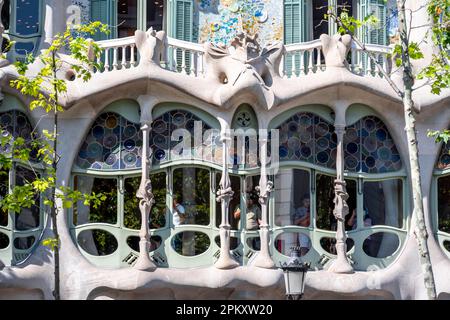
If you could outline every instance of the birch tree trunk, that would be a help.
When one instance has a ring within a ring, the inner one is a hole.
[[[413,216],[416,220],[414,233],[418,244],[420,261],[424,278],[424,282],[428,299],[432,300],[436,299],[436,291],[430,256],[427,243],[428,233],[426,228],[423,204],[423,199],[421,185],[420,166],[418,158],[418,144],[415,126],[414,102],[412,96],[412,89],[414,82],[410,57],[408,51],[409,46],[408,31],[405,10],[405,0],[397,0],[399,23],[400,40],[402,49],[402,58],[403,74],[404,90],[402,98],[404,107],[405,127],[408,143],[409,158],[411,171],[411,179],[414,207]]]

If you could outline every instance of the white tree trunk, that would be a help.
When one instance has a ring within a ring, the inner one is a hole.
[[[436,299],[436,291],[430,256],[427,243],[428,233],[426,228],[424,212],[422,198],[423,200],[421,185],[420,166],[418,158],[418,144],[415,127],[414,102],[412,96],[412,89],[414,82],[411,63],[408,51],[409,44],[408,33],[405,11],[405,0],[397,0],[399,16],[399,26],[400,38],[402,49],[403,78],[404,86],[403,101],[405,121],[405,127],[408,143],[409,158],[411,171],[411,180],[414,206],[413,217],[415,220],[415,228],[414,232],[418,244],[420,261],[424,275],[424,281],[428,299],[432,300]]]

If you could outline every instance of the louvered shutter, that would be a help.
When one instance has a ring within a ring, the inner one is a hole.
[[[115,0],[91,0],[90,15],[90,21],[99,21],[110,26],[111,28],[115,25],[114,20],[115,14]],[[115,35],[115,30],[111,29],[111,33],[107,35],[102,33],[98,33],[94,36],[94,40],[98,41],[113,38]]]
[[[387,44],[386,7],[384,0],[359,0],[358,7],[358,19],[361,20],[370,15],[373,15],[378,18],[379,21],[377,26],[362,27],[359,36],[364,43],[385,45]],[[360,59],[360,66],[365,73],[370,69],[373,73],[376,69],[373,62],[369,61],[369,57],[363,53],[357,58]]]
[[[304,42],[309,40],[308,33],[308,23],[310,19],[307,13],[307,8],[306,6],[307,0],[284,0],[284,44],[292,44]],[[290,55],[286,55],[285,67],[286,73],[289,78],[292,75],[293,57]],[[299,75],[300,69],[300,55],[296,54],[294,58],[295,62],[295,74]],[[304,62],[308,61],[306,58]],[[305,66],[304,63],[301,65]]]
[[[193,0],[175,0],[174,8],[175,20],[174,37],[177,39],[192,42],[193,40]],[[177,71],[182,72],[184,66],[184,72],[189,73],[190,71],[191,59],[189,51],[186,51],[184,57],[184,65],[183,62],[183,54],[181,50],[177,50],[176,57]]]

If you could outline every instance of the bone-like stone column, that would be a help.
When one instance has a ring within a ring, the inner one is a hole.
[[[266,130],[259,130],[260,152],[260,157],[261,169],[259,185],[255,188],[259,196],[259,203],[261,204],[262,222],[259,227],[261,246],[260,251],[256,257],[253,264],[258,267],[265,268],[273,268],[275,265],[269,253],[269,236],[268,213],[268,205],[270,194],[273,190],[273,182],[267,180],[267,145],[268,139]]]
[[[344,178],[344,158],[343,141],[345,130],[345,125],[339,124],[335,124],[335,132],[337,136],[337,152],[336,165],[337,177],[335,181],[335,196],[334,201],[335,207],[333,213],[337,221],[336,242],[337,259],[333,261],[332,265],[330,266],[329,271],[337,273],[352,273],[353,269],[348,260],[346,254],[346,244],[345,221],[345,217],[349,212],[349,208],[346,201],[349,197],[346,191],[346,184]]]
[[[147,96],[139,96],[138,101],[141,107],[141,129],[143,137],[142,156],[142,173],[140,186],[137,192],[136,196],[140,199],[139,203],[139,207],[141,214],[141,228],[139,234],[140,238],[139,247],[139,256],[135,265],[134,264],[134,269],[150,271],[156,269],[156,265],[151,261],[149,255],[150,243],[149,218],[152,207],[155,202],[150,178],[149,173],[151,165],[149,154],[149,132],[152,121],[151,112],[151,108],[154,104],[154,100]]]
[[[214,266],[219,269],[229,269],[237,267],[239,264],[234,260],[230,254],[230,231],[231,227],[229,223],[229,205],[234,193],[231,187],[231,183],[228,170],[228,145],[231,140],[229,132],[226,131],[221,134],[222,149],[223,148],[222,154],[223,166],[219,189],[217,192],[217,196],[216,200],[221,203],[221,211],[222,213],[219,233],[220,237],[220,256]]]

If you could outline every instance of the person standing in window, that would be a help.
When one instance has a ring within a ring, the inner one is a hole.
[[[175,195],[173,199],[173,222],[174,226],[184,224],[186,217],[185,208],[180,204],[178,199],[179,199],[177,195]]]
[[[310,199],[309,195],[304,195],[302,201],[302,206],[296,209],[294,213],[293,220],[293,224],[304,227],[308,227],[310,224]],[[309,237],[303,233],[298,233],[298,239],[300,250],[300,255],[303,256],[310,250],[311,244]]]
[[[309,195],[305,195],[302,200],[302,206],[296,209],[294,213],[293,220],[293,224],[305,227],[308,227],[310,223],[310,199]]]
[[[248,199],[247,201],[246,228],[248,230],[258,230],[260,225],[262,221],[261,220],[262,216],[261,215],[261,210],[257,204],[257,198],[255,195],[251,195]]]

